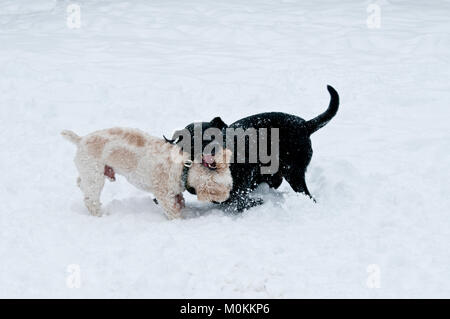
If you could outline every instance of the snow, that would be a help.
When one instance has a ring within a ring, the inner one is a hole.
[[[342,297],[373,298],[414,297],[450,297],[450,216],[449,177],[450,154],[449,107],[450,2],[428,3],[421,1],[296,1],[292,0],[228,1],[102,1],[0,1],[0,171],[0,297],[86,298],[101,297],[174,297],[261,298]],[[75,182],[77,175],[73,160],[75,148],[58,134],[66,128],[82,134],[113,126],[137,127],[155,136],[167,135],[193,121],[209,120],[219,115],[227,124],[248,115],[264,111],[283,111],[309,119],[326,109],[329,98],[325,84],[334,85],[341,97],[341,109],[330,123],[312,136],[314,154],[306,179],[317,205],[284,183],[279,190],[258,189],[267,202],[238,216],[229,216],[209,204],[203,204],[188,196],[184,220],[168,221],[149,195],[132,187],[122,178],[106,185],[102,198],[105,214],[101,219],[89,216]],[[68,4],[79,4],[81,11],[81,27],[73,30],[66,25]],[[368,28],[369,4],[376,3],[381,10],[381,28]],[[81,280],[75,286],[67,283],[74,275]]]

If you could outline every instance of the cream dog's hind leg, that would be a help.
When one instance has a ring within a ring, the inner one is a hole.
[[[83,159],[79,156],[77,156],[75,161],[79,172],[79,186],[84,196],[84,201],[87,208],[92,215],[97,216],[101,216],[101,206],[100,197],[104,184],[105,180],[104,171],[104,165],[95,160],[91,158],[89,160]]]

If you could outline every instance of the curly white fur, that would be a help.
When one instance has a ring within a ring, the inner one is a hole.
[[[189,158],[188,153],[182,153],[180,148],[136,129],[124,128],[112,128],[94,132],[83,137],[66,130],[61,133],[65,138],[77,145],[77,152],[75,158],[75,163],[79,173],[77,183],[83,193],[86,206],[92,215],[101,216],[101,208],[100,197],[105,181],[105,167],[109,166],[118,174],[125,176],[130,183],[143,190],[153,193],[158,201],[164,209],[166,214],[169,219],[181,217],[181,210],[185,204],[181,193],[186,189],[181,180],[184,163],[188,162]],[[199,200],[221,202],[225,201],[229,196],[232,185],[232,179],[228,163],[231,157],[231,150],[223,149],[215,155],[217,170],[211,170],[198,163],[193,163],[189,171],[187,179],[190,187],[195,188]]]

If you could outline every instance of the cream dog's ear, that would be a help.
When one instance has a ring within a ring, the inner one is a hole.
[[[231,163],[232,156],[233,154],[231,150],[229,149],[225,149],[225,153],[224,151],[225,157],[225,163],[229,164],[230,163]]]
[[[214,159],[216,163],[224,164],[228,164],[231,162],[232,156],[232,151],[226,148],[224,149],[222,149],[219,153],[214,156]]]

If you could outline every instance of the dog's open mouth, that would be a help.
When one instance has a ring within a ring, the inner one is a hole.
[[[214,155],[210,154],[206,155],[203,155],[202,160],[202,164],[203,166],[208,168],[211,170],[215,170],[217,169],[217,165],[215,161]]]

